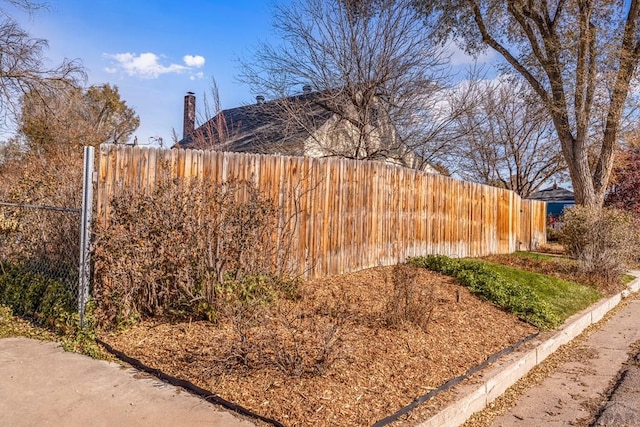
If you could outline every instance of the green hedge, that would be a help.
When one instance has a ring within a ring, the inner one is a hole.
[[[18,266],[4,267],[0,271],[0,305],[5,305],[11,308],[16,315],[32,317],[40,323],[56,326],[60,322],[65,321],[74,315],[76,310],[75,303],[76,299],[74,294],[64,284],[47,277],[42,274],[29,271]]]
[[[489,300],[508,311],[513,313],[523,320],[542,329],[556,328],[563,320],[556,314],[549,303],[541,298],[529,288],[518,285],[507,280],[493,270],[486,264],[480,261],[453,259],[445,256],[437,255],[411,258],[408,263],[415,266],[425,268],[454,277],[463,285],[469,288],[471,292]]]

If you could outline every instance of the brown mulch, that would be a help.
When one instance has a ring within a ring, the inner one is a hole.
[[[565,254],[565,250],[563,245],[558,242],[547,242],[547,244],[541,246],[537,249],[536,250],[537,252],[549,254],[554,255],[563,255]]]
[[[404,287],[393,279],[393,267],[380,267],[302,284],[298,301],[287,301],[253,315],[237,312],[229,320],[216,325],[204,321],[180,322],[145,321],[123,332],[101,334],[102,339],[120,351],[168,374],[185,379],[260,414],[277,420],[286,425],[335,425],[353,426],[370,425],[410,403],[415,399],[482,362],[491,355],[533,333],[536,329],[485,301],[478,299],[450,278],[422,269],[417,269],[402,276],[402,281],[415,279],[416,287]],[[403,305],[402,301],[421,301],[420,310],[410,305]]]

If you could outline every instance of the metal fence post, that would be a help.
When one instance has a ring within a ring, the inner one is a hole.
[[[84,148],[83,194],[82,201],[80,229],[80,248],[79,271],[78,306],[81,327],[85,327],[85,309],[89,297],[90,279],[90,228],[92,216],[93,188],[94,156],[94,147],[88,146]]]

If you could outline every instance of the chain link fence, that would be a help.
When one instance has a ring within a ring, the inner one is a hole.
[[[3,274],[11,270],[34,274],[38,274],[62,284],[67,291],[74,296],[78,294],[79,272],[78,266],[80,253],[79,232],[81,209],[0,202],[0,266]]]
[[[89,225],[91,221],[94,152],[92,147],[86,147],[84,157],[84,176],[82,184],[82,207],[53,206],[22,203],[18,201],[0,201],[0,303],[9,304],[18,314],[44,318],[58,316],[61,312],[72,313],[78,310],[81,327],[85,324],[85,309],[89,293],[90,275],[89,241]]]

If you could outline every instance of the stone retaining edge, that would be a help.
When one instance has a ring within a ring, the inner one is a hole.
[[[427,420],[416,425],[420,427],[460,426],[474,413],[482,410],[535,367],[541,363],[561,346],[571,341],[581,333],[589,326],[598,322],[611,310],[617,306],[627,296],[640,290],[640,271],[631,271],[637,278],[628,284],[625,290],[611,297],[599,301],[582,311],[568,318],[556,333],[551,337],[538,343],[534,349],[520,350],[510,354],[485,370],[479,384],[473,386],[455,401]]]

